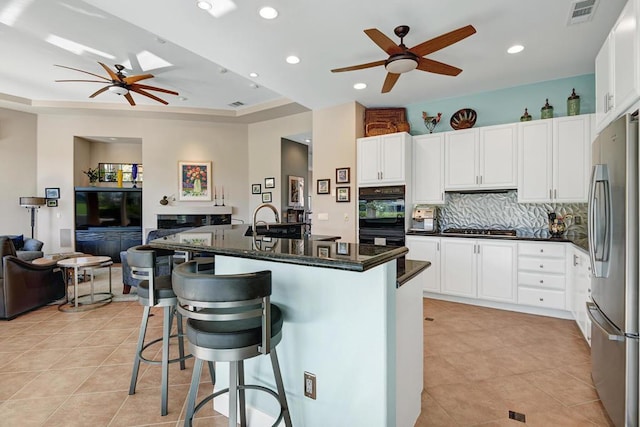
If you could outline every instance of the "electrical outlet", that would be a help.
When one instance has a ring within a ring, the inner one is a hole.
[[[316,398],[316,375],[312,374],[305,371],[304,374],[304,394],[305,396],[315,400]]]
[[[577,215],[573,217],[574,221],[574,224],[578,225],[582,224],[582,217],[578,215]]]
[[[349,214],[345,213],[344,214],[344,221],[347,222],[349,221]]]

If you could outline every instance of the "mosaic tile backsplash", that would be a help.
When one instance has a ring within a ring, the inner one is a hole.
[[[495,193],[446,193],[445,205],[439,208],[439,218],[438,223],[440,231],[450,228],[481,228],[512,229],[516,230],[519,236],[528,236],[545,238],[549,237],[548,222],[548,212],[554,212],[563,217],[570,215],[574,218],[567,221],[567,233],[579,235],[587,233],[587,203],[579,203],[563,204],[559,203],[549,204],[531,204],[527,203],[519,204],[517,200],[517,191],[513,190],[507,192]],[[579,216],[582,223],[576,224],[574,219]]]

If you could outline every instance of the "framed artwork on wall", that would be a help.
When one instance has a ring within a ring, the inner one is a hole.
[[[318,179],[317,182],[317,194],[330,194],[330,179]]]
[[[265,188],[275,188],[275,178],[273,177],[269,177],[271,178],[265,178]]]
[[[289,181],[288,190],[288,207],[304,207],[304,178],[295,176],[289,176],[288,181]]]
[[[350,187],[336,187],[336,202],[350,202]]]
[[[45,188],[45,198],[48,199],[59,199],[60,197],[60,189],[58,188]]]
[[[261,194],[261,184],[252,184],[252,194]]]
[[[262,202],[264,203],[268,203],[272,202],[272,192],[264,192],[266,193],[262,193]]]
[[[336,171],[336,183],[339,184],[345,184],[350,183],[350,169],[349,167],[345,167],[343,168],[337,168]]]
[[[178,161],[179,181],[179,200],[184,201],[211,201],[212,195],[212,184],[211,180],[212,174],[212,163],[209,161],[202,162],[192,161]]]

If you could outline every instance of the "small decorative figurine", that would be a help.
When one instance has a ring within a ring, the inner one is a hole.
[[[520,117],[520,121],[522,122],[526,121],[530,121],[532,120],[532,116],[528,113],[528,109],[526,107],[525,110],[524,114]]]
[[[435,116],[428,116],[427,112],[426,114],[423,110],[422,115],[425,125],[429,131],[429,133],[433,133],[433,131],[437,124],[440,122],[442,113],[437,113],[437,115]]]
[[[553,106],[549,105],[548,101],[548,97],[545,104],[541,109],[541,119],[544,119],[553,118]]]

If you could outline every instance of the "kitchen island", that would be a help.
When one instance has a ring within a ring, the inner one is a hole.
[[[408,250],[404,247],[389,247],[335,242],[333,236],[311,236],[299,239],[283,239],[246,235],[247,225],[201,227],[149,242],[154,247],[210,253],[215,255],[216,274],[233,274],[264,270],[272,270],[273,290],[271,300],[280,306],[284,315],[283,338],[277,349],[293,423],[297,426],[413,426],[419,414],[421,406],[423,349],[422,332],[422,290],[417,277],[430,263],[408,263],[398,282],[398,262]],[[253,425],[271,425],[277,411],[275,403],[268,397],[247,393],[247,404]],[[247,360],[245,372],[247,382],[275,388],[268,357]],[[303,385],[304,371],[316,376],[316,400],[305,397]],[[226,388],[227,364],[218,364],[218,388]],[[215,409],[226,414],[226,401],[220,397]]]

